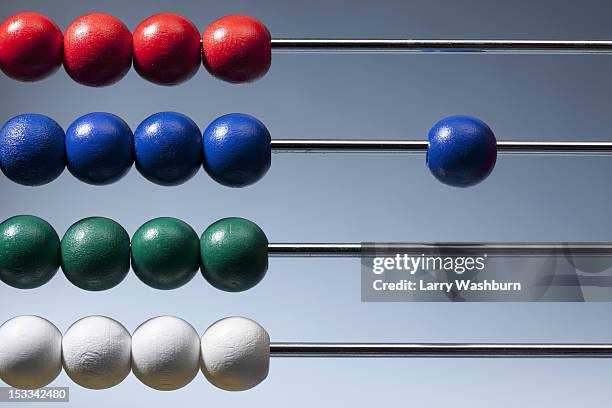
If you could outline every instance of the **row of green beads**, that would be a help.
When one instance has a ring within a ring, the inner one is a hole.
[[[154,219],[144,224],[136,231],[131,240],[123,227],[111,219],[100,217],[86,218],[72,225],[61,240],[51,225],[38,217],[25,215],[11,218],[0,224],[0,280],[13,287],[24,289],[36,288],[48,282],[56,273],[60,266],[68,279],[79,288],[92,291],[107,290],[119,284],[126,276],[131,266],[138,278],[149,286],[164,290],[177,288],[189,282],[200,269],[206,280],[218,289],[234,292],[244,291],[256,285],[265,275],[268,265],[268,241],[263,231],[251,221],[241,218],[227,218],[216,222],[208,227],[199,239],[194,229],[179,219],[166,217]]]

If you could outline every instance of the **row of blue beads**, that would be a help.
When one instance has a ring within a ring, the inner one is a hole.
[[[74,121],[65,133],[59,124],[47,116],[32,113],[20,115],[8,121],[0,131],[0,169],[11,180],[22,185],[35,186],[46,184],[57,178],[66,167],[78,180],[95,185],[106,185],[121,179],[129,170],[135,161],[138,170],[145,178],[160,185],[171,186],[181,184],[193,177],[201,164],[213,179],[222,184],[233,187],[240,187],[252,184],[264,176],[271,164],[271,140],[269,132],[259,120],[246,114],[228,114],[213,121],[202,134],[195,122],[183,114],[172,112],[160,112],[144,120],[133,133],[127,123],[116,115],[102,112],[94,112],[81,117]]]
[[[116,181],[125,175],[135,161],[137,169],[145,178],[160,185],[171,186],[183,183],[193,177],[201,164],[214,181],[230,187],[243,187],[254,183],[265,175],[271,165],[271,140],[269,132],[260,121],[249,115],[235,113],[222,116],[211,123],[202,135],[197,125],[187,116],[173,112],[162,112],[153,115],[142,122],[134,133],[122,119],[109,113],[91,113],[76,120],[65,134],[58,124],[46,116],[35,114],[20,115],[8,121],[0,131],[0,168],[9,179],[23,185],[43,185],[58,177],[66,165],[73,175],[84,182],[96,185],[105,185]],[[465,187],[479,183],[489,175],[495,165],[497,154],[496,140],[492,130],[483,122],[470,116],[451,116],[436,123],[429,132],[427,163],[430,170],[436,178],[447,185]]]

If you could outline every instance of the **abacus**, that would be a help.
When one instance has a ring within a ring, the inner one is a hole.
[[[51,117],[27,112],[8,121],[0,131],[0,171],[15,183],[37,187],[55,180],[67,168],[78,179],[94,186],[117,182],[134,166],[148,181],[168,187],[186,182],[202,167],[216,182],[229,187],[246,187],[262,179],[271,165],[271,152],[426,152],[429,170],[439,181],[454,187],[469,187],[484,181],[494,168],[498,152],[530,153],[612,154],[612,142],[553,142],[498,140],[485,122],[471,116],[450,116],[433,125],[426,140],[273,139],[265,124],[248,114],[230,113],[214,120],[202,133],[195,121],[178,112],[159,112],[145,119],[134,131],[118,115],[98,111],[76,119],[65,132]],[[142,324],[132,335],[119,322],[104,316],[89,316],[73,324],[64,335],[50,322],[38,316],[18,316],[0,326],[0,378],[12,387],[28,389],[46,386],[64,369],[75,383],[89,389],[104,389],[117,385],[132,372],[146,385],[157,390],[178,390],[193,380],[199,370],[216,387],[234,392],[253,388],[268,376],[270,357],[557,357],[612,358],[612,344],[504,344],[270,343],[270,336],[257,322],[241,317],[230,317],[212,324],[201,337],[189,323],[172,316],[156,317]],[[74,21],[63,34],[51,20],[37,13],[24,13],[8,18],[0,27],[0,70],[19,81],[36,81],[48,77],[63,65],[71,79],[83,85],[97,87],[116,84],[133,66],[140,76],[156,85],[177,85],[194,77],[201,63],[215,77],[231,83],[249,83],[265,75],[271,64],[272,52],[344,51],[558,53],[612,53],[612,41],[455,40],[273,39],[264,24],[249,16],[228,16],[215,21],[201,35],[192,22],[175,14],[160,14],[144,20],[132,34],[120,20],[107,14],[89,14]],[[49,223],[35,216],[19,215],[0,224],[0,280],[17,289],[32,289],[47,283],[61,267],[68,280],[83,290],[100,291],[119,285],[131,268],[144,284],[162,290],[175,289],[188,283],[200,268],[205,279],[222,291],[241,292],[256,286],[267,273],[269,256],[362,256],[369,248],[359,243],[269,243],[265,233],[253,222],[240,218],[226,218],[213,223],[200,237],[187,223],[175,218],[155,218],[139,228],[131,239],[122,226],[109,218],[93,217],[77,221],[61,239]],[[447,249],[483,248],[496,253],[543,253],[563,247],[580,254],[612,254],[612,244],[558,243],[524,244],[488,244],[448,244]],[[391,250],[428,251],[428,243],[391,245]]]

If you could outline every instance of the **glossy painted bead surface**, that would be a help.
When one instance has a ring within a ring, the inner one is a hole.
[[[66,30],[63,43],[64,51],[64,66],[71,78],[84,85],[93,86],[104,86],[113,84],[125,76],[131,67],[132,57],[132,36],[128,28],[119,20],[112,16],[104,14],[89,14],[76,19]]]
[[[239,83],[252,82],[266,74],[271,64],[271,37],[270,33],[264,24],[250,16],[232,15],[217,20],[207,27],[203,34],[203,57],[204,65],[211,74],[220,79],[233,83]]]
[[[9,17],[0,26],[0,69],[8,76],[19,81],[34,81],[42,79],[57,71],[62,62],[62,34],[57,25],[45,16],[37,13],[26,12]]]
[[[0,280],[13,287],[21,289],[29,289],[38,287],[48,282],[56,273],[60,265],[60,241],[56,232],[50,224],[38,217],[27,215],[22,215],[9,218],[0,225]]]
[[[214,223],[205,230],[200,241],[200,247],[202,274],[209,283],[218,289],[230,292],[237,292],[244,291],[253,287],[262,280],[268,269],[268,240],[264,233],[257,225],[250,221],[242,218],[225,218]]]
[[[213,179],[221,184],[231,187],[243,187],[254,183],[261,179],[267,172],[271,164],[271,136],[264,124],[252,116],[238,113],[234,113],[219,117],[208,126],[203,135],[204,161],[204,168]]]
[[[198,71],[201,60],[201,48],[199,31],[190,21],[181,16],[173,14],[157,14],[143,21],[136,29],[133,36],[134,67],[143,78],[160,85],[176,85],[189,79]]]
[[[143,121],[134,132],[135,159],[137,169],[144,177],[153,182],[161,185],[170,186],[182,184],[194,176],[198,170],[202,160],[202,140],[200,130],[193,120],[182,114],[174,112],[161,112],[151,116]]]
[[[7,177],[18,184],[33,186],[43,185],[56,179],[63,171],[65,167],[65,150],[64,143],[65,137],[63,129],[52,119],[43,115],[30,113],[17,116],[6,123],[0,131],[0,168]]]
[[[84,182],[95,185],[104,185],[112,183],[122,178],[129,170],[133,163],[133,134],[127,123],[117,116],[109,113],[97,112],[85,115],[73,122],[66,132],[66,153],[68,170],[77,178]]]
[[[135,233],[132,239],[131,246],[132,268],[141,281],[150,286],[159,289],[174,289],[184,285],[191,280],[198,270],[200,262],[199,241],[197,234],[187,223],[175,218],[164,217],[151,220],[140,227]]]
[[[429,132],[429,146],[427,154],[427,165],[434,176],[445,184],[458,187],[465,187],[474,185],[485,179],[492,171],[496,162],[497,154],[496,139],[490,128],[483,122],[476,118],[468,116],[450,116],[436,123]]]
[[[129,236],[122,226],[110,219],[101,217],[91,217],[79,221],[71,226],[62,239],[61,244],[62,268],[65,275],[74,285],[82,289],[93,291],[107,290],[117,285],[125,278],[130,268],[130,241]]]

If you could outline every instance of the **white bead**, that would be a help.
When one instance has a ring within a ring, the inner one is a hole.
[[[267,377],[269,370],[270,348],[270,341],[268,333],[255,321],[241,317],[230,317],[221,320],[210,326],[203,335],[201,340],[202,356],[202,371],[206,378],[214,385],[219,388],[230,391],[241,391],[249,389],[257,385]]]
[[[62,368],[61,345],[62,339],[61,332],[51,322],[36,316],[20,316],[9,320],[0,327],[0,378],[10,386],[21,389],[33,389],[46,386],[57,377]]]
[[[86,388],[95,389],[104,389],[112,387],[123,381],[131,371],[131,336],[124,326],[110,318],[102,316],[88,316],[74,323],[66,332],[62,341],[62,351],[64,368],[69,377],[76,383]]]
[[[136,329],[132,337],[132,369],[137,378],[149,387],[162,391],[179,389],[191,382],[197,373],[200,359],[200,339],[194,328],[182,319],[170,316],[162,316],[148,320]]]

